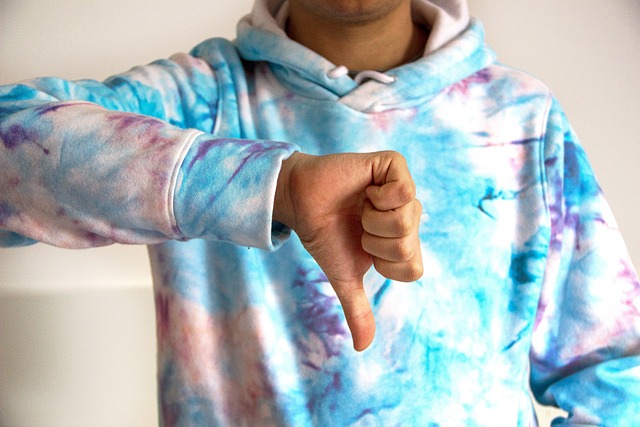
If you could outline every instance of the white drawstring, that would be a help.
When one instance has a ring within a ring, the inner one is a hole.
[[[361,84],[364,81],[368,79],[372,79],[384,84],[389,84],[395,82],[396,78],[385,74],[381,72],[370,70],[365,70],[367,71],[362,71],[357,74],[354,79],[357,85]]]
[[[366,80],[370,79],[375,80],[381,83],[385,84],[389,84],[395,82],[396,78],[392,76],[387,75],[381,72],[370,70],[366,70],[357,73],[354,79],[357,85],[359,85]],[[349,69],[342,65],[331,70],[327,73],[327,77],[332,79],[336,79],[344,76],[349,74]]]
[[[348,74],[350,72],[349,71],[345,66],[341,65],[331,70],[327,73],[327,77],[331,78],[332,79],[336,79],[344,76]]]

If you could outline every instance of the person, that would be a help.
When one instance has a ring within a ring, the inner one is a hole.
[[[147,243],[153,270],[157,315],[160,418],[164,425],[536,425],[528,385],[540,401],[569,411],[556,425],[633,425],[640,410],[640,284],[584,153],[559,104],[541,82],[496,63],[477,20],[469,18],[465,1],[408,0],[257,0],[253,12],[239,23],[237,40],[207,40],[192,51],[99,82],[41,79],[2,88],[0,106],[0,220],[2,244],[9,246],[40,241],[61,246],[85,247],[113,243]],[[372,343],[374,315],[377,320],[376,338]],[[382,276],[368,270],[373,262]]]

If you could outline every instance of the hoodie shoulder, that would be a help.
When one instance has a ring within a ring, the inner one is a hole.
[[[193,48],[190,53],[194,56],[203,59],[215,69],[223,68],[233,64],[240,64],[241,62],[237,49],[233,42],[224,38],[212,38],[202,42]]]
[[[534,76],[526,72],[498,62],[495,62],[487,68],[487,72],[492,76],[491,81],[499,88],[500,86],[509,87],[515,93],[522,95],[527,94],[541,96],[547,98],[553,98],[552,90],[543,82]]]

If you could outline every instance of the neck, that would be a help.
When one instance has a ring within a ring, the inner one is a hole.
[[[384,15],[371,19],[359,21],[335,19],[317,14],[306,8],[297,1],[290,1],[289,19],[287,27],[287,32],[290,38],[321,55],[336,65],[343,65],[352,70],[387,70],[413,60],[424,48],[427,37],[425,30],[412,22],[410,1],[403,1],[395,8]]]

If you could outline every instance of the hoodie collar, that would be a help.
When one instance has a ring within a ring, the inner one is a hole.
[[[339,64],[335,64],[287,37],[284,29],[288,15],[288,0],[256,0],[252,13],[241,19],[238,25],[236,45],[241,56],[247,61],[267,61],[280,82],[289,89],[308,97],[338,101],[354,109],[365,112],[383,111],[410,102],[421,102],[448,86],[489,65],[494,59],[493,54],[484,44],[484,32],[480,22],[469,18],[466,0],[412,0],[413,20],[429,28],[429,36],[423,56],[418,60],[381,73],[364,70],[359,78],[355,80],[348,76],[348,70]]]

